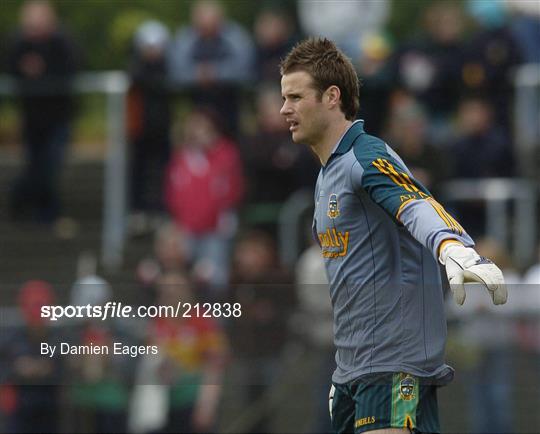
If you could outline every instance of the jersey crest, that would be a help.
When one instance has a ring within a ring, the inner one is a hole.
[[[331,194],[329,198],[328,205],[328,209],[327,214],[329,218],[333,219],[337,218],[340,214],[340,213],[337,194]]]

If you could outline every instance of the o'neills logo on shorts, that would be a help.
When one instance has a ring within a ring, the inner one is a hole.
[[[358,428],[367,425],[375,423],[376,420],[374,416],[369,416],[371,417],[366,417],[358,419],[355,422],[355,428]]]
[[[343,257],[347,254],[348,250],[349,238],[349,231],[344,232],[338,231],[334,228],[332,229],[328,228],[326,232],[318,233],[319,240],[322,250],[323,257],[328,258],[332,258]]]

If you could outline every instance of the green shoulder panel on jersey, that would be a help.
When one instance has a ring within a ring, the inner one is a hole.
[[[363,134],[361,140],[356,141],[353,147],[355,157],[364,170],[361,185],[375,202],[394,218],[399,220],[399,215],[406,204],[414,200],[423,199],[430,197],[430,193],[420,182],[409,176],[405,167],[388,152],[385,142],[373,136]]]

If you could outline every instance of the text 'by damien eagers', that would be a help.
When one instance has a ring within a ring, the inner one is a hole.
[[[108,345],[96,345],[92,343],[88,345],[75,345],[64,342],[53,345],[41,341],[40,351],[42,355],[50,357],[72,355],[128,355],[133,358],[142,355],[157,355],[159,346],[153,345],[129,345],[119,342],[115,342]]]

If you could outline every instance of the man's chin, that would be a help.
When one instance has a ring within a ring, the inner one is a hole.
[[[291,137],[293,142],[297,144],[302,144],[304,143],[303,139],[298,133],[292,132]]]

